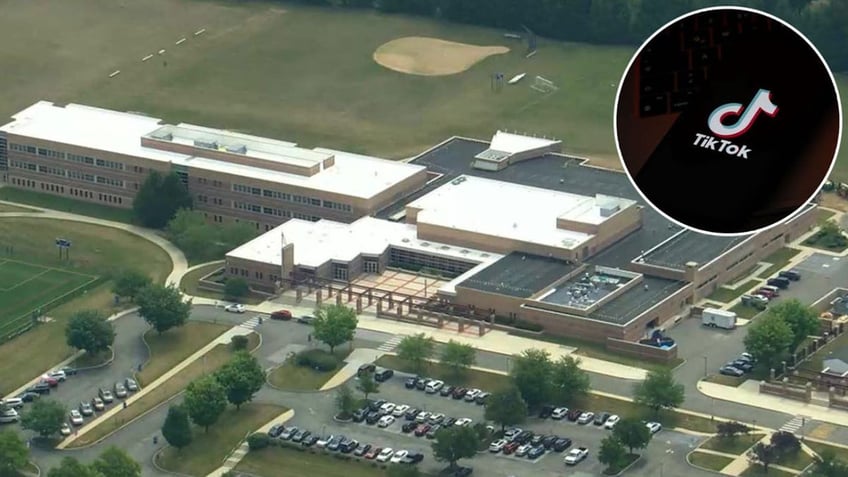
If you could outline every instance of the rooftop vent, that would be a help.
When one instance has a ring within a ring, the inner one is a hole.
[[[246,154],[248,148],[244,145],[232,145],[226,147],[226,151],[230,153],[241,154]]]
[[[439,248],[442,250],[449,250],[450,248],[449,246],[445,245],[444,245]]]
[[[164,134],[153,135],[151,136],[155,139],[167,141],[172,141],[173,139],[173,135],[169,133]]]
[[[458,177],[452,181],[451,180],[451,184],[456,185],[458,185],[466,181],[468,179],[464,176],[459,176],[461,177]]]
[[[404,243],[409,243],[410,241],[411,240],[407,238],[403,238],[402,241]]]
[[[194,146],[209,149],[217,150],[218,146],[217,142],[213,141],[211,142],[199,140],[195,140],[194,142]]]
[[[427,247],[431,244],[428,242],[421,242],[420,246]]]
[[[600,215],[603,217],[609,217],[611,216],[620,210],[620,206],[617,204],[608,204],[600,207]]]
[[[470,250],[464,249],[459,252],[462,254],[468,254]]]

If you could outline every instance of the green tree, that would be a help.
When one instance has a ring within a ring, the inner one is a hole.
[[[184,252],[188,258],[194,261],[210,261],[224,258],[226,253],[257,236],[257,230],[245,222],[232,222],[221,224],[214,224],[207,221],[202,212],[188,209],[180,209],[168,223],[167,228],[168,238]]]
[[[627,456],[627,450],[621,442],[612,435],[608,435],[601,441],[600,448],[598,452],[598,460],[609,468],[618,468],[624,463]]]
[[[336,405],[339,412],[339,417],[342,419],[348,419],[356,409],[357,403],[352,390],[346,385],[342,385],[337,390],[335,398]]]
[[[51,468],[47,474],[47,477],[106,477],[99,471],[92,466],[85,465],[73,457],[64,457],[61,461],[59,466]]]
[[[427,336],[423,333],[415,335],[405,336],[399,343],[397,347],[397,356],[411,365],[414,372],[421,374],[423,373],[429,360],[433,356],[435,349],[435,340],[431,337]]]
[[[470,345],[451,340],[442,348],[440,359],[440,363],[451,370],[452,374],[457,377],[461,376],[472,366],[476,363],[476,350]]]
[[[480,442],[479,436],[473,428],[466,426],[461,427],[453,426],[447,428],[443,428],[437,431],[432,446],[433,453],[436,460],[442,462],[448,462],[450,469],[455,469],[458,461],[463,458],[470,458],[476,455]]]
[[[513,357],[510,375],[515,385],[521,393],[529,408],[534,409],[550,400],[552,396],[552,377],[553,363],[548,352],[540,349],[529,349],[524,351],[519,355]]]
[[[111,446],[104,451],[100,455],[92,464],[92,467],[98,471],[105,477],[141,477],[141,465],[133,459],[123,450],[115,446]]]
[[[627,418],[623,418],[613,427],[612,436],[629,449],[629,453],[632,454],[634,449],[643,449],[647,446],[651,439],[651,435],[650,431],[644,423],[637,419]]]
[[[848,473],[848,463],[837,460],[836,455],[832,450],[827,449],[819,454],[809,477],[845,477]]]
[[[150,277],[140,271],[131,269],[118,271],[113,280],[112,290],[115,295],[129,298],[133,300],[140,290],[152,283]]]
[[[97,310],[83,310],[74,314],[68,322],[65,329],[66,341],[68,345],[79,350],[83,350],[90,355],[96,355],[106,350],[114,343],[115,333],[112,324],[106,320],[104,316]]]
[[[10,431],[2,431],[0,434],[0,476],[17,476],[19,470],[21,470],[27,465],[29,457],[29,450],[17,433]]]
[[[379,392],[379,384],[374,378],[374,373],[365,373],[358,377],[357,384],[357,390],[363,393],[365,399],[367,400],[369,395]]]
[[[671,369],[658,369],[648,373],[645,380],[635,386],[634,393],[635,402],[648,407],[653,410],[656,416],[661,409],[670,409],[675,408],[681,405],[685,399],[684,386],[676,382]]]
[[[787,324],[792,332],[793,338],[791,343],[788,348],[790,352],[795,350],[809,335],[818,335],[820,330],[820,324],[817,312],[812,308],[803,304],[797,299],[789,299],[769,307],[767,313],[780,318]]]
[[[136,297],[136,302],[138,306],[138,314],[146,321],[160,334],[172,328],[184,325],[191,311],[191,302],[183,300],[181,292],[172,284],[166,286],[154,284],[142,289]]]
[[[755,465],[759,465],[763,467],[764,473],[768,473],[769,466],[779,460],[780,455],[776,448],[772,445],[759,442],[752,449],[751,459]]]
[[[777,315],[767,314],[751,324],[743,341],[748,352],[752,354],[757,361],[768,369],[777,369],[782,361],[786,359],[794,338],[792,330],[788,324]]]
[[[226,280],[224,288],[224,293],[227,299],[234,300],[247,296],[250,291],[250,288],[248,284],[243,278],[237,277],[231,277]]]
[[[514,426],[522,423],[527,417],[528,412],[527,405],[518,389],[514,387],[492,393],[485,402],[485,419],[500,425],[502,431],[508,426]]]
[[[50,399],[39,399],[32,403],[29,410],[22,415],[20,421],[23,429],[31,430],[37,433],[42,437],[48,437],[59,432],[62,426],[66,421],[66,417],[67,409],[58,401]]]
[[[318,340],[329,346],[331,353],[333,353],[336,346],[352,341],[358,324],[358,319],[353,309],[342,305],[329,305],[323,307],[316,312],[313,322],[314,337]]]
[[[192,421],[197,425],[204,428],[207,433],[209,427],[214,424],[225,410],[227,405],[227,398],[225,388],[211,375],[207,375],[190,382],[185,391],[184,405],[187,412]]]
[[[184,208],[191,208],[192,204],[191,196],[187,188],[181,181],[178,175],[174,172],[163,175],[157,171],[152,171],[141,185],[133,202],[133,210],[136,217],[142,225],[157,229],[164,228],[178,210]]]
[[[751,430],[749,426],[735,421],[730,421],[728,422],[719,422],[716,427],[717,427],[717,432],[719,436],[729,438],[733,438],[740,434],[748,434]]]
[[[193,437],[188,415],[182,405],[173,405],[169,407],[168,413],[161,429],[162,434],[170,446],[177,448],[178,451],[192,443]]]
[[[569,356],[563,356],[553,364],[551,374],[551,392],[554,399],[559,403],[569,404],[574,402],[578,398],[584,396],[588,392],[590,384],[589,374],[579,367],[579,360]]]
[[[256,358],[246,351],[238,351],[216,374],[216,378],[225,390],[228,401],[239,409],[241,405],[252,400],[253,396],[261,389],[265,382],[266,378],[264,371]]]

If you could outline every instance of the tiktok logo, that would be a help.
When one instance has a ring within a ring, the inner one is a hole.
[[[730,103],[717,107],[708,118],[708,125],[713,134],[719,138],[704,134],[696,133],[693,145],[699,147],[716,151],[740,158],[747,159],[751,149],[745,145],[735,144],[726,139],[739,137],[747,132],[753,125],[760,113],[764,113],[770,117],[774,117],[778,111],[778,106],[771,101],[771,94],[769,90],[760,89],[747,107],[739,103]],[[735,123],[728,125],[724,123],[725,119],[734,115],[737,119]]]
[[[778,113],[778,106],[771,101],[771,94],[769,90],[760,89],[747,107],[739,103],[729,103],[716,108],[710,116],[708,120],[708,124],[710,129],[716,136],[727,139],[737,137],[743,135],[750,129],[761,112],[763,112],[772,118]],[[731,116],[739,117],[733,125],[725,125],[724,120]]]

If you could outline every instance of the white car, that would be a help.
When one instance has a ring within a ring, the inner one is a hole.
[[[395,422],[395,417],[390,415],[386,415],[379,419],[378,423],[378,427],[385,428],[389,426]]]
[[[400,417],[405,415],[406,413],[410,408],[410,406],[403,404],[399,405],[397,405],[392,412],[392,415],[396,417]]]
[[[592,412],[587,412],[589,411],[582,413],[578,419],[578,424],[587,424],[591,422],[594,418],[594,413]]]
[[[22,408],[24,405],[23,398],[13,397],[11,398],[3,399],[0,403],[3,406],[7,408],[16,409]]]
[[[560,420],[566,417],[568,412],[568,408],[564,407],[558,407],[553,410],[551,414],[551,418],[556,420]]]
[[[604,424],[605,429],[613,429],[616,424],[620,421],[620,417],[617,415],[611,415]]]
[[[440,391],[443,386],[444,386],[444,382],[440,380],[433,380],[428,383],[425,387],[425,392],[429,394],[434,394]]]
[[[661,430],[662,430],[662,426],[660,423],[656,422],[647,422],[646,426],[652,434],[655,434]]]
[[[464,401],[473,402],[482,391],[478,389],[472,389],[468,390],[464,398],[466,400]]]
[[[513,442],[511,441],[517,436],[523,432],[523,430],[519,428],[512,428],[505,431],[504,436],[509,442]]]
[[[391,414],[394,410],[396,408],[396,404],[390,402],[386,402],[388,403],[383,404],[380,408],[381,411],[386,414]]]
[[[65,371],[61,370],[55,370],[48,373],[48,376],[52,377],[60,382],[64,382],[65,381],[67,376],[66,375]]]
[[[489,451],[493,453],[497,453],[502,451],[503,447],[507,444],[507,441],[503,439],[499,439],[491,443],[489,447]]]
[[[454,426],[458,426],[463,427],[470,425],[473,421],[469,418],[460,418],[455,421]]]
[[[533,447],[530,443],[519,446],[516,450],[515,455],[518,457],[524,457]]]
[[[72,425],[78,426],[83,424],[84,420],[83,416],[81,414],[78,410],[75,409],[70,411],[70,420]]]
[[[382,449],[380,453],[377,455],[376,460],[379,462],[388,462],[394,453],[394,452],[392,448],[387,447]]]
[[[588,455],[588,449],[584,447],[580,447],[571,450],[564,459],[564,463],[567,465],[575,465],[585,459]]]
[[[9,408],[0,413],[0,423],[11,423],[19,421],[19,415],[15,409]]]
[[[421,423],[426,423],[430,416],[430,413],[427,411],[420,411],[416,416],[416,422]]]
[[[229,304],[224,308],[226,312],[240,313],[244,313],[246,310],[245,306],[241,304]]]
[[[60,434],[64,436],[69,436],[72,432],[70,427],[67,423],[63,423],[60,429]]]
[[[320,438],[315,445],[319,448],[325,448],[328,444],[335,436],[334,435],[331,435]]]
[[[391,464],[392,463],[401,463],[406,457],[409,453],[407,450],[399,450],[394,453],[390,459]]]

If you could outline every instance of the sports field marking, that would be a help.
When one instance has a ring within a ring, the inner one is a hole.
[[[155,55],[152,54],[146,55],[148,56],[143,57],[141,61],[144,62],[148,61],[150,59]]]
[[[44,269],[44,270],[34,275],[27,279],[22,281],[15,285],[9,288],[0,288],[0,291],[9,292],[35,279],[47,273],[49,273],[52,271],[49,269]]]
[[[64,273],[72,274],[88,278],[98,278],[94,275],[84,273],[66,269],[49,266],[41,265],[19,260],[13,259],[5,259],[4,262],[15,263],[27,266],[47,269],[56,271]]]
[[[174,45],[179,45],[185,42],[186,40],[186,38],[182,38],[174,43],[176,44]]]
[[[206,29],[204,28],[199,30],[194,33],[194,36],[197,36],[202,34],[205,33]]]

